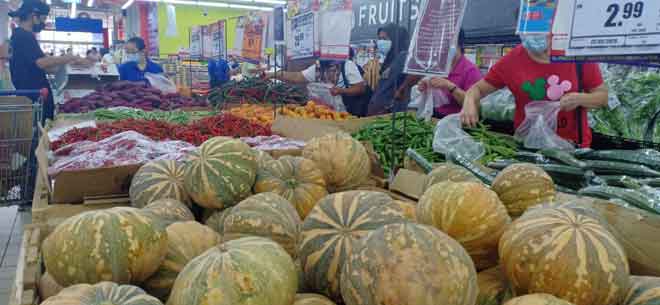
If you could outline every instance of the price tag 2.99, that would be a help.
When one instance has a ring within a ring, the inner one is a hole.
[[[660,0],[575,0],[571,29],[570,42],[568,53],[573,53],[577,55],[588,55],[585,53],[612,54],[645,53],[656,53],[660,49],[654,46],[660,46]]]

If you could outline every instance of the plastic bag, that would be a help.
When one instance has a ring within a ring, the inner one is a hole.
[[[158,89],[167,94],[172,93],[177,93],[177,88],[175,84],[170,80],[162,74],[158,74],[146,72],[145,77],[148,81],[150,85],[154,88]]]
[[[449,99],[442,90],[436,89],[427,90],[424,92],[419,92],[418,86],[414,86],[411,91],[411,101],[408,106],[409,107],[417,110],[416,114],[418,119],[423,119],[429,122],[432,117],[435,109],[449,103]]]
[[[452,114],[440,120],[435,127],[434,136],[432,146],[434,151],[446,155],[455,154],[464,158],[470,161],[475,161],[481,158],[485,154],[485,150],[482,144],[477,142],[467,133],[462,128],[462,124],[460,118],[460,114]]]
[[[54,152],[55,158],[53,164],[48,170],[49,175],[54,175],[62,171],[71,170],[87,169],[123,165],[141,164],[153,160],[169,160],[184,161],[188,153],[196,149],[196,147],[186,142],[180,141],[155,141],[141,134],[134,131],[127,131],[109,137],[98,142],[88,141],[77,142],[63,147]]]
[[[93,128],[97,128],[96,122],[95,120],[91,120],[89,121],[85,121],[72,125],[57,128],[51,129],[48,133],[48,137],[51,142],[54,142],[58,140],[64,134],[73,129],[80,129],[89,127]]]
[[[325,105],[336,111],[341,112],[346,111],[346,108],[340,95],[334,96],[330,95],[330,90],[333,86],[329,84],[323,83],[314,82],[308,84],[307,87],[309,95],[309,98],[313,100],[317,103]]]
[[[560,102],[542,101],[535,101],[525,105],[525,119],[522,123],[516,130],[514,136],[523,141],[526,148],[535,149],[554,148],[552,149],[570,150],[574,149],[573,144],[563,139],[556,134],[557,126],[557,119],[560,108]]]
[[[515,111],[515,98],[509,89],[501,89],[489,95],[481,101],[480,112],[481,117],[485,119],[501,122],[513,122]]]

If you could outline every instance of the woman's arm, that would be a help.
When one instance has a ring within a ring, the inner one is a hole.
[[[489,83],[482,79],[470,88],[465,95],[462,110],[460,115],[462,123],[470,127],[474,127],[479,121],[479,108],[481,99],[496,91],[498,89]]]
[[[358,83],[351,85],[347,88],[342,88],[336,87],[331,89],[331,93],[335,95],[340,95],[357,96],[362,95],[366,90],[366,82],[363,81]]]
[[[265,75],[267,79],[276,79],[287,82],[296,83],[300,84],[308,82],[304,76],[302,72],[291,72],[281,71],[281,72],[274,73],[276,72],[270,72]]]
[[[608,101],[609,91],[606,85],[602,83],[602,85],[585,93],[570,93],[563,96],[560,101],[562,111],[571,111],[579,107],[583,107],[589,109],[594,109],[604,107],[608,105]]]

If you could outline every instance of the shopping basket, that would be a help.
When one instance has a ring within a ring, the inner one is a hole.
[[[36,163],[35,150],[39,137],[39,123],[41,119],[43,101],[47,98],[48,90],[0,90],[0,206],[13,205],[26,205],[32,201],[36,176]],[[38,96],[35,101],[29,98],[30,97]]]

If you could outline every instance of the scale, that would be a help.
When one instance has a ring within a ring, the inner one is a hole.
[[[51,86],[54,96],[54,100],[56,104],[60,104],[71,98],[84,96],[94,90],[99,86],[105,84],[110,83],[119,79],[119,74],[117,69],[117,65],[107,65],[97,62],[94,66],[86,68],[76,67],[70,65],[62,66],[54,75],[50,80]]]

